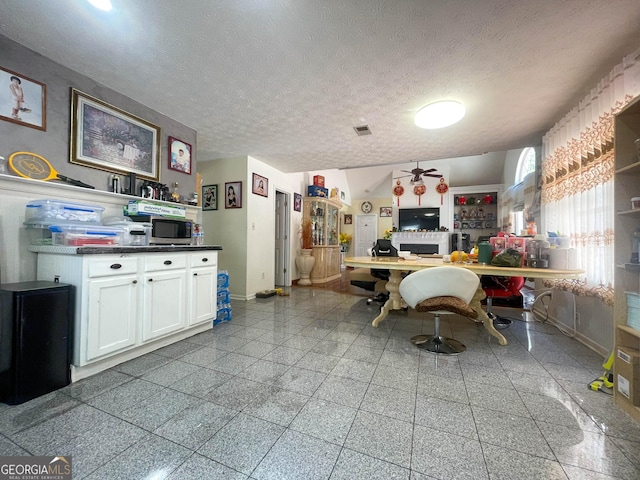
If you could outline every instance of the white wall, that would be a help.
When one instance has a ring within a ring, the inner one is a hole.
[[[289,243],[290,249],[289,264],[286,270],[292,274],[290,280],[298,278],[295,266],[295,257],[299,249],[298,234],[302,216],[301,212],[293,212],[293,193],[300,193],[304,177],[303,173],[286,174],[252,157],[247,158],[247,189],[248,195],[247,202],[248,222],[247,226],[246,283],[246,295],[250,298],[254,296],[256,292],[274,288],[275,266],[275,193],[276,189],[289,195],[290,229]],[[269,179],[268,192],[268,198],[251,193],[252,178],[253,172]]]
[[[295,265],[295,257],[299,248],[298,235],[302,213],[293,211],[293,193],[303,193],[304,181],[304,174],[298,173],[287,174],[277,170],[252,157],[239,157],[210,161],[201,161],[198,165],[198,171],[202,176],[202,185],[218,185],[218,210],[202,212],[202,221],[205,234],[205,243],[220,245],[224,248],[219,257],[219,269],[229,270],[231,297],[238,299],[253,299],[257,292],[274,288],[275,210],[275,189],[290,194],[290,258],[288,269],[290,280],[299,278]],[[225,189],[225,182],[242,182],[242,208],[224,209]],[[252,176],[254,172],[268,179],[268,197],[252,194]]]
[[[202,223],[205,235],[205,243],[221,245],[223,250],[218,257],[218,270],[229,270],[230,280],[230,293],[237,298],[243,298],[246,291],[247,214],[246,202],[247,194],[247,172],[246,157],[235,158],[198,163],[198,171],[202,177],[202,185],[218,185],[218,210],[202,211]],[[225,182],[239,182],[243,182],[242,201],[242,208],[225,209]]]

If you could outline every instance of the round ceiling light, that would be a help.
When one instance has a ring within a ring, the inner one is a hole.
[[[101,10],[105,11],[109,11],[112,9],[112,5],[110,1],[111,0],[89,0],[89,4],[90,3],[95,7]]]
[[[446,101],[441,101],[430,104],[423,107],[417,112],[414,118],[414,122],[418,127],[426,129],[436,129],[446,127],[454,124],[461,120],[465,114],[465,108],[463,104],[456,101],[448,100]]]

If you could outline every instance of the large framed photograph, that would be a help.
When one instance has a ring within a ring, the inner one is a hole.
[[[124,174],[135,173],[138,178],[159,181],[160,128],[147,121],[72,88],[71,143],[70,162],[103,170]]]
[[[202,211],[214,210],[218,210],[218,185],[206,185],[202,187]]]
[[[268,197],[268,179],[253,172],[252,183],[252,193],[266,197]]]
[[[191,145],[187,143],[170,136],[169,137],[169,169],[179,171],[188,174],[192,174],[192,149]]]
[[[0,67],[0,119],[10,122],[44,131],[46,131],[46,86],[42,83],[24,76],[16,72]]]
[[[392,207],[380,207],[380,217],[391,217],[392,215]]]
[[[225,208],[242,208],[242,182],[238,181],[239,182],[225,182]]]

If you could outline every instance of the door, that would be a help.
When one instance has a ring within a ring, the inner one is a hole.
[[[368,256],[367,249],[373,246],[377,239],[377,215],[356,215],[355,218],[354,238],[355,246],[355,256]]]
[[[287,267],[289,256],[289,244],[288,240],[289,236],[289,216],[288,212],[289,194],[278,191],[276,191],[275,214],[275,248],[274,257],[275,266],[274,270],[275,274],[274,283],[277,286],[287,286]]]

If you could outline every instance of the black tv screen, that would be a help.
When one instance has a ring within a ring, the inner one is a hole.
[[[399,209],[399,231],[416,230],[423,230],[432,231],[439,230],[440,226],[439,212],[439,208],[409,208],[405,209]]]

